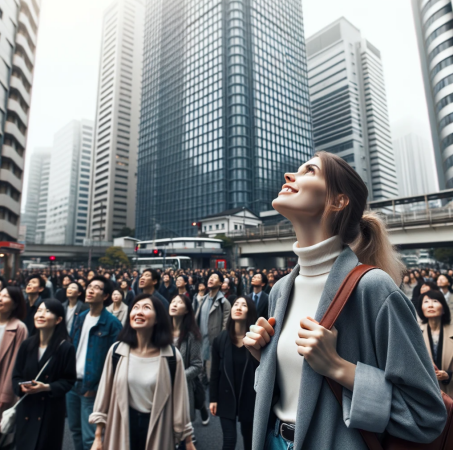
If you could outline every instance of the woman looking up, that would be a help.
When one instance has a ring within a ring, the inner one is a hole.
[[[112,296],[112,304],[106,308],[108,312],[112,313],[114,316],[118,318],[124,327],[127,321],[128,317],[128,308],[124,301],[124,292],[120,289],[114,289]]]
[[[403,266],[390,243],[383,222],[373,213],[364,213],[369,192],[361,178],[344,160],[330,153],[319,152],[296,172],[285,174],[285,184],[272,206],[292,223],[297,237],[293,250],[300,260],[292,272],[278,281],[271,291],[269,302],[269,316],[276,319],[275,329],[262,317],[247,333],[244,343],[260,362],[255,385],[257,394],[254,421],[254,450],[279,448],[289,442],[297,449],[367,449],[359,429],[377,433],[379,440],[384,432],[414,442],[431,442],[440,435],[445,425],[446,413],[433,367],[416,320],[413,305],[400,290]],[[318,324],[345,278],[360,262],[380,267],[365,274],[354,291],[331,332]],[[338,403],[325,380],[324,375],[342,385],[342,408]]]
[[[23,342],[19,350],[13,374],[13,386],[17,396],[29,395],[17,406],[16,433],[16,443],[17,449],[26,450],[62,450],[65,425],[65,395],[76,382],[76,368],[75,349],[70,342],[64,318],[65,314],[64,309],[60,301],[53,299],[45,299],[39,306],[35,315],[35,326],[37,333]],[[50,359],[49,363],[37,381],[36,376]],[[33,385],[26,386],[19,383],[33,381]]]

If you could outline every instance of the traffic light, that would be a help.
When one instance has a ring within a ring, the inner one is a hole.
[[[54,255],[50,255],[52,256],[49,256],[49,260],[52,262],[53,262],[57,259],[56,258]]]
[[[163,257],[164,251],[162,250],[157,249],[153,249],[152,251],[153,257]]]
[[[201,230],[201,226],[202,226],[201,222],[192,222],[192,226],[194,226],[198,227],[199,230]]]
[[[158,249],[154,249],[153,252],[153,253],[156,257],[159,253]]]

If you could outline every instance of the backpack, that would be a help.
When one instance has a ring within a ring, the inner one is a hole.
[[[166,358],[170,372],[171,378],[171,383],[172,389],[173,389],[175,378],[177,361],[176,360],[176,355],[175,348],[172,344],[171,346],[172,352],[172,356]],[[120,358],[120,355],[116,353],[116,351],[120,343],[121,342],[117,342],[114,346],[114,349],[112,355],[113,376],[115,375],[117,366]]]

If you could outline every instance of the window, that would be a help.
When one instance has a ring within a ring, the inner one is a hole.
[[[216,224],[216,230],[219,230],[219,224]]]
[[[203,228],[203,231],[207,231],[207,227],[205,225]]]
[[[223,222],[221,228],[224,229],[225,228],[225,224]]]
[[[213,230],[212,229],[212,225],[209,225],[209,231]]]
[[[235,230],[238,230],[238,225],[235,224],[234,227]]]

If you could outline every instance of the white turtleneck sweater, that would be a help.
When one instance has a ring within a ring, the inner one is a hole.
[[[299,248],[297,241],[293,246],[293,250],[299,258],[300,271],[295,281],[291,296],[287,308],[284,321],[277,348],[277,380],[280,390],[280,397],[274,408],[274,412],[281,421],[288,423],[295,423],[297,410],[302,371],[303,357],[298,354],[295,341],[298,337],[298,331],[300,327],[300,320],[308,316],[314,318],[324,287],[333,264],[343,249],[341,237],[335,236],[311,247]]]

